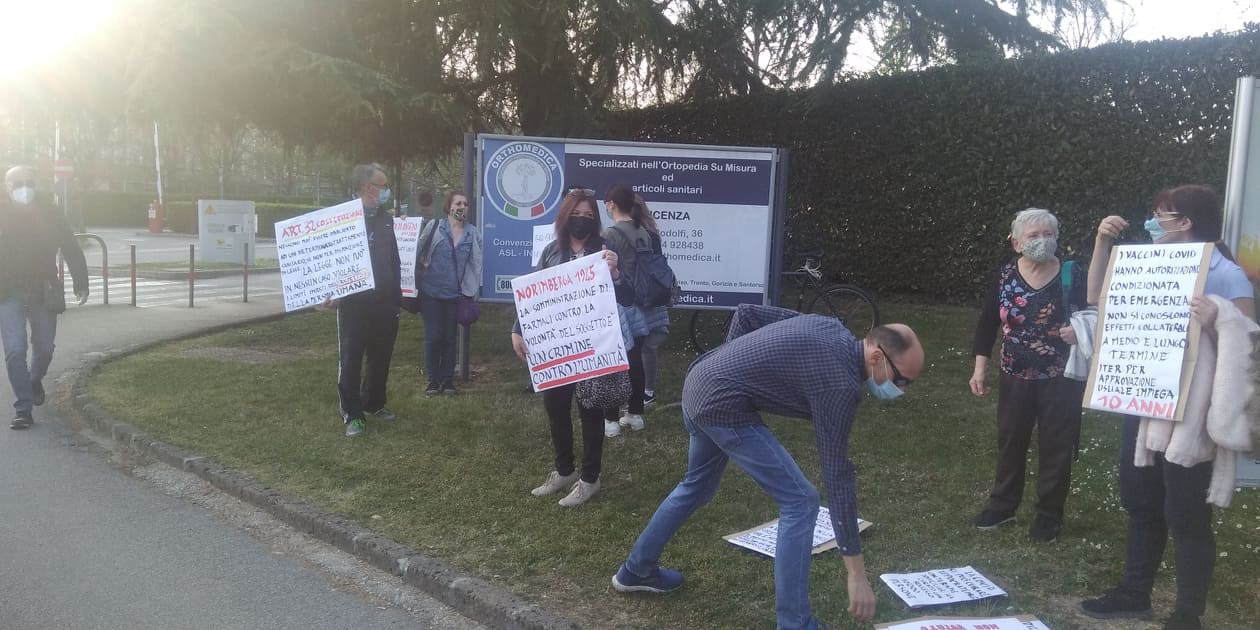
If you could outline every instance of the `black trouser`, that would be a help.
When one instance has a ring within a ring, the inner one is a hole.
[[[634,338],[634,347],[627,352],[627,358],[629,366],[629,377],[631,385],[631,393],[627,403],[627,413],[631,414],[642,415],[644,410],[645,374],[642,353],[643,344],[646,337]],[[610,408],[604,410],[604,419],[610,421],[618,421],[620,414],[620,408]]]
[[[571,384],[542,391],[543,403],[548,418],[554,453],[554,468],[560,475],[570,475],[575,469],[574,441],[571,412],[576,386]],[[582,430],[583,448],[581,479],[593,484],[599,477],[602,465],[602,450],[604,439],[603,411],[598,409],[586,409],[579,404],[579,416]]]
[[[1035,380],[1025,380],[1002,372],[999,381],[997,420],[998,451],[994,485],[986,508],[998,512],[1014,512],[1021,502],[1024,489],[1026,460],[1034,424],[1037,428],[1038,446],[1037,512],[1062,521],[1064,505],[1070,486],[1071,468],[1080,429],[1084,383],[1063,377]]]
[[[421,297],[421,312],[424,322],[424,340],[423,340],[425,371],[429,382],[442,385],[452,382],[457,356],[457,336],[456,299],[439,299],[426,296]]]
[[[386,387],[391,359],[399,324],[399,306],[393,303],[378,301],[355,300],[340,302],[337,311],[337,321],[339,360],[337,384],[343,423],[355,418],[363,418],[365,411],[375,411],[383,408],[386,402]],[[365,358],[367,366],[365,371],[363,365]]]
[[[1128,515],[1128,529],[1124,586],[1149,595],[1162,558],[1169,530],[1173,536],[1176,583],[1176,609],[1199,617],[1204,613],[1207,594],[1214,568],[1215,549],[1211,506],[1204,500],[1211,480],[1213,462],[1205,462],[1189,468],[1166,462],[1161,453],[1156,453],[1154,466],[1140,467],[1134,466],[1134,451],[1141,418],[1126,416],[1123,423],[1119,469],[1119,487],[1121,502]]]

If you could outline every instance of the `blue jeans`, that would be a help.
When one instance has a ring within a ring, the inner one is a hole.
[[[41,381],[46,376],[53,354],[56,329],[56,315],[48,311],[41,300],[34,300],[20,294],[11,294],[0,302],[0,336],[3,342],[7,375],[15,397],[14,408],[17,413],[29,415],[32,411],[32,383]],[[30,363],[28,368],[28,321],[30,329],[29,343],[30,351]]]
[[[779,630],[813,629],[819,627],[811,612],[808,584],[812,549],[812,536],[819,506],[819,495],[792,458],[766,426],[760,422],[738,427],[703,426],[684,418],[690,436],[687,471],[685,477],[661,504],[636,542],[625,564],[630,573],[646,577],[652,575],[657,568],[663,548],[690,515],[715,495],[728,459],[732,459],[777,502],[780,510],[775,567],[776,617]]]

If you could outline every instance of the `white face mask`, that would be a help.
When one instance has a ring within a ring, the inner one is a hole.
[[[10,193],[11,199],[16,203],[20,205],[29,205],[33,200],[35,192],[34,189],[28,186],[24,186],[15,189]]]

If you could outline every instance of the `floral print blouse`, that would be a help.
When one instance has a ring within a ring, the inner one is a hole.
[[[1000,269],[996,281],[990,284],[975,332],[973,346],[974,356],[990,356],[999,326],[1002,334],[1001,369],[1004,373],[1026,380],[1051,379],[1062,375],[1070,352],[1070,346],[1059,337],[1058,329],[1068,324],[1071,312],[1084,307],[1087,278],[1082,265],[1073,264],[1070,272],[1072,276],[1070,302],[1072,307],[1069,311],[1063,303],[1062,271],[1043,287],[1033,289],[1019,273],[1017,261],[1011,261]]]

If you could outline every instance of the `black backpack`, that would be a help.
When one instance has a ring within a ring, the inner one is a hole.
[[[629,280],[635,292],[634,304],[642,308],[652,308],[664,306],[672,306],[679,290],[675,274],[669,266],[667,258],[662,253],[659,237],[650,234],[654,248],[636,248],[637,254],[635,272]],[[633,242],[621,229],[614,225],[612,229],[616,230],[629,242]]]

